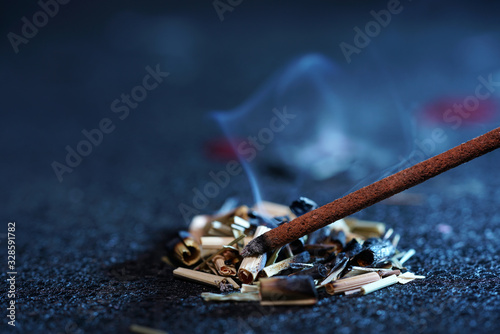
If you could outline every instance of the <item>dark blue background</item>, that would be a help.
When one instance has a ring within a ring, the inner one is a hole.
[[[131,322],[161,328],[171,333],[192,332],[279,332],[284,331],[335,332],[490,332],[500,324],[498,245],[500,230],[498,176],[499,151],[439,177],[415,189],[424,199],[420,206],[379,204],[358,214],[362,218],[384,221],[402,235],[401,248],[415,248],[418,254],[407,263],[414,272],[428,276],[426,280],[392,288],[359,299],[323,297],[314,308],[262,308],[257,305],[204,304],[198,293],[212,290],[172,279],[171,268],[159,261],[168,234],[186,226],[177,206],[191,201],[194,187],[203,187],[209,180],[208,172],[223,169],[226,162],[215,159],[206,144],[223,136],[219,125],[206,115],[213,110],[232,110],[249,98],[271,75],[296,58],[312,52],[321,53],[353,76],[350,85],[361,84],[351,99],[367,100],[366,105],[398,95],[409,124],[415,123],[425,104],[443,96],[465,96],[474,92],[478,76],[500,71],[498,6],[495,2],[403,1],[404,10],[348,65],[339,47],[340,41],[353,42],[353,26],[362,26],[371,19],[369,11],[386,8],[388,2],[244,1],[220,21],[211,1],[123,1],[87,2],[72,0],[15,54],[6,34],[20,32],[23,15],[29,18],[41,8],[34,2],[2,2],[0,57],[1,88],[0,175],[2,188],[0,220],[6,233],[7,221],[17,221],[18,312],[16,330],[27,333],[126,332]],[[286,203],[299,193],[325,204],[358,184],[341,176],[321,182],[315,181],[292,182],[279,170],[278,175],[264,171],[265,198]],[[116,128],[60,183],[50,165],[55,161],[64,162],[66,144],[74,148],[84,138],[81,131],[96,128],[102,118],[111,118]],[[142,82],[147,66],[157,66],[171,74],[122,122],[110,108],[111,102]],[[427,130],[443,126],[450,140],[435,152],[499,125],[495,118],[456,130],[440,123],[415,127],[409,138],[425,138]],[[205,212],[216,211],[229,195],[251,205],[253,196],[243,173],[207,205]],[[450,225],[452,233],[439,233],[438,224]],[[410,155],[414,143],[410,140],[402,155]],[[385,82],[397,89],[384,91],[378,83]],[[467,42],[483,35],[486,44]],[[366,73],[379,73],[373,84]],[[379,169],[371,176],[376,179],[385,172]],[[1,332],[12,330],[3,322]]]

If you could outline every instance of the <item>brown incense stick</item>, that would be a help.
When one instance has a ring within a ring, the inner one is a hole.
[[[285,223],[254,239],[240,252],[243,257],[267,252],[282,246],[325,226],[374,204],[402,191],[412,187],[446,171],[492,151],[500,147],[500,127],[442,153],[360,189],[308,213],[296,218],[289,223]]]

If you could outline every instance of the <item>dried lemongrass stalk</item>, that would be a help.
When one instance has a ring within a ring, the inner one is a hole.
[[[261,305],[311,305],[316,303],[318,298],[314,283],[314,282],[310,276],[284,276],[282,277],[262,278],[260,281],[260,287]]]
[[[383,237],[383,239],[389,239],[392,235],[394,232],[393,228],[389,228],[391,229],[387,230],[387,233],[386,231]]]
[[[234,265],[230,265],[226,264],[226,260],[224,256],[222,255],[217,255],[213,257],[212,261],[218,273],[222,276],[236,276],[237,272],[237,271]]]
[[[217,255],[221,254],[223,252],[227,249],[223,246],[221,249],[207,258],[199,265],[194,269],[196,270],[200,270],[198,269],[202,268]],[[245,235],[241,235],[241,236],[235,239],[234,239],[225,246],[229,246],[228,247],[238,243],[238,242],[246,237]]]
[[[399,243],[401,237],[400,234],[396,234],[393,239],[392,242],[393,247],[396,248],[397,248],[397,246]]]
[[[273,264],[274,264],[277,259],[279,254],[283,248],[284,247],[281,247],[276,249],[267,257],[266,264],[265,262],[264,267],[269,266]]]
[[[290,257],[277,263],[271,265],[264,268],[263,271],[267,277],[271,277],[276,275],[280,272],[289,268],[292,263],[300,263],[309,262],[310,260],[310,256],[309,252],[305,251],[303,252],[298,254],[292,257]]]
[[[419,275],[414,275],[416,274],[409,272],[407,272],[398,276],[398,282],[402,284],[405,284],[410,282],[416,279],[425,279],[425,276]]]
[[[346,235],[351,232],[351,230],[344,219],[340,219],[328,225],[329,229],[332,231],[343,231]]]
[[[356,266],[352,266],[352,270],[356,270],[368,272],[373,272],[386,271],[390,271],[393,269],[378,268],[364,267]]]
[[[341,293],[358,288],[364,285],[380,280],[379,274],[375,272],[370,272],[368,273],[359,275],[347,278],[343,278],[332,282],[325,285],[325,288],[328,293],[332,295]]]
[[[264,267],[266,263],[267,257],[265,253],[260,255],[255,256],[251,256],[244,258],[241,264],[238,272],[238,276],[242,283],[250,284],[256,279],[257,275]],[[259,226],[256,230],[254,237],[255,238],[263,234],[271,229],[265,226]]]
[[[252,208],[254,210],[263,215],[265,215],[270,217],[285,216],[289,216],[291,220],[292,219],[296,217],[292,212],[288,206],[271,202],[266,201],[262,201],[260,202],[255,204]]]
[[[379,271],[379,275],[383,278],[393,275],[399,276],[401,273],[402,272],[398,269],[394,269],[396,270],[389,270]]]
[[[213,236],[204,236],[202,237],[201,238],[201,245],[204,250],[214,250],[212,249],[218,250],[229,243],[234,239],[233,237]],[[243,240],[243,246],[247,244],[253,238],[249,237],[245,237]]]
[[[178,268],[173,271],[174,276],[197,282],[208,285],[213,286],[219,287],[221,283],[228,284],[232,285],[235,290],[239,289],[240,287],[234,280],[228,277],[223,277],[201,272],[184,268]]]
[[[346,278],[355,276],[369,272],[378,272],[381,277],[389,276],[390,274],[394,274],[395,270],[391,268],[376,268],[366,267],[352,266],[350,272],[343,276],[343,278]]]
[[[378,290],[394,284],[398,282],[398,279],[396,275],[391,275],[387,277],[371,283],[361,286],[361,294],[365,295]]]
[[[361,292],[361,288],[357,288],[352,290],[346,291],[344,293],[346,296],[351,295],[355,295],[360,293]]]
[[[201,253],[200,246],[188,232],[184,231],[180,231],[177,237],[172,240],[168,243],[167,248],[169,248],[169,251],[178,261],[186,266],[190,266],[196,264],[200,259]]]
[[[403,263],[402,265],[398,259],[393,257],[394,258],[390,258],[392,259],[390,260],[393,267],[394,268],[400,269],[400,270],[404,269]]]
[[[239,293],[239,292],[227,294],[219,294],[206,292],[202,292],[201,297],[206,301],[238,301],[243,302],[260,301],[260,297],[258,292],[246,293]]]
[[[415,255],[416,251],[413,249],[409,249],[411,250],[406,251],[399,261],[402,265],[403,264],[408,260],[414,255]]]
[[[207,233],[208,235],[219,236],[232,236],[233,234],[233,229],[228,225],[216,220],[217,221],[212,221],[210,224],[210,228]]]
[[[242,284],[241,291],[241,293],[252,293],[259,292],[259,287],[258,285],[254,285]]]
[[[345,223],[349,226],[351,232],[367,237],[381,237],[385,232],[385,224],[380,222],[375,222],[371,221],[361,220],[351,217],[344,218]]]
[[[239,217],[243,219],[248,221],[249,219],[248,215],[249,211],[249,209],[246,205],[242,205],[227,213],[223,215],[214,217],[214,220],[216,220],[228,226],[234,223],[235,221],[235,217]]]
[[[141,334],[167,334],[167,332],[162,330],[155,329],[139,325],[133,324],[129,327],[130,332]]]
[[[237,225],[245,229],[249,229],[251,226],[250,222],[249,221],[238,216],[234,216],[234,225]],[[248,220],[248,215],[246,215],[247,217]]]

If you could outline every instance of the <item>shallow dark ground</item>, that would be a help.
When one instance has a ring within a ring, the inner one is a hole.
[[[130,324],[140,324],[176,333],[322,333],[326,332],[407,333],[423,332],[490,333],[500,326],[500,211],[500,182],[498,175],[500,152],[495,152],[410,190],[423,196],[420,205],[374,205],[356,216],[385,222],[401,234],[401,249],[416,248],[417,254],[407,262],[408,268],[427,279],[391,287],[360,298],[320,296],[320,302],[312,307],[261,307],[255,303],[204,303],[199,294],[212,289],[172,278],[172,268],[160,261],[168,235],[186,226],[177,206],[192,201],[192,187],[202,187],[209,179],[208,172],[224,169],[224,164],[206,157],[206,142],[222,135],[216,123],[204,117],[209,110],[233,108],[247,98],[274,70],[299,55],[313,51],[321,52],[345,67],[337,43],[350,39],[352,26],[366,22],[368,11],[385,6],[369,4],[359,8],[321,7],[320,2],[289,6],[280,3],[261,7],[244,2],[221,23],[209,2],[193,9],[186,6],[171,8],[152,2],[143,7],[117,1],[105,8],[88,8],[76,2],[68,5],[16,56],[5,40],[2,46],[2,116],[0,176],[2,181],[0,248],[5,248],[7,221],[16,221],[17,306],[16,329],[9,327],[3,313],[0,333],[127,333]],[[134,87],[144,75],[144,66],[159,63],[173,74],[121,123],[85,161],[59,183],[50,166],[52,160],[64,160],[64,147],[82,140],[81,129],[94,127],[102,117],[117,117],[109,111],[110,101]],[[423,36],[433,36],[448,29],[477,32],[499,31],[494,8],[485,3],[475,8],[419,6],[413,13],[409,9],[390,25],[386,34],[402,31],[402,41],[409,32],[419,30]],[[167,41],[192,58],[145,48],[141,41],[148,34],[136,36],[127,30],[129,14],[114,19],[114,29],[105,23],[122,11],[186,19],[196,32],[183,31],[195,46],[187,47],[171,36]],[[324,182],[302,182],[300,186],[283,177],[267,175],[264,198],[287,204],[299,193],[324,204],[347,192],[354,184],[341,176]],[[206,212],[215,211],[231,195],[250,205],[253,199],[245,175],[239,175],[207,205]],[[473,92],[476,75],[491,73],[491,67],[464,75],[457,74],[456,87],[426,86],[419,93],[402,88],[405,97],[439,90],[439,94]],[[18,29],[20,17],[36,11],[36,7],[11,9],[3,23],[6,32]],[[412,36],[410,44],[394,47],[403,60],[428,42]],[[447,134],[468,137],[468,132],[446,128]],[[357,66],[371,57],[367,49]],[[108,31],[122,31],[122,35],[107,36]],[[6,271],[3,265],[0,277],[6,279]],[[491,129],[495,124],[483,124],[483,129]],[[7,307],[2,291],[2,311]],[[93,17],[96,23],[89,26],[88,17]]]

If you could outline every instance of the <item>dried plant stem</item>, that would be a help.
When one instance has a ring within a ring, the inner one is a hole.
[[[178,268],[173,271],[174,276],[177,277],[186,279],[208,285],[213,286],[219,287],[220,283],[226,282],[232,285],[234,289],[239,289],[240,287],[234,280],[228,277],[223,277],[201,272],[184,268]]]
[[[238,276],[242,283],[250,284],[256,279],[257,275],[264,267],[266,263],[267,259],[266,253],[261,255],[248,257],[242,260],[238,273]],[[255,233],[255,238],[270,230],[270,228],[263,226],[259,226]]]
[[[361,286],[361,293],[366,295],[367,294],[386,287],[394,284],[398,282],[398,279],[396,275],[391,275],[389,276],[378,281],[377,281]]]
[[[129,327],[130,332],[141,334],[167,334],[167,332],[162,330],[155,329],[139,325],[134,324]]]
[[[380,280],[379,274],[375,272],[370,272],[368,273],[359,275],[347,278],[340,279],[330,283],[326,284],[325,286],[327,293],[332,295],[341,293],[358,288],[370,283]]]
[[[220,254],[226,250],[223,245],[223,247],[220,250],[213,254],[202,262],[201,264],[197,266],[194,270],[198,270],[202,268],[210,261],[216,256]],[[228,243],[226,246],[231,246],[237,243],[246,237],[244,234],[242,235]]]

